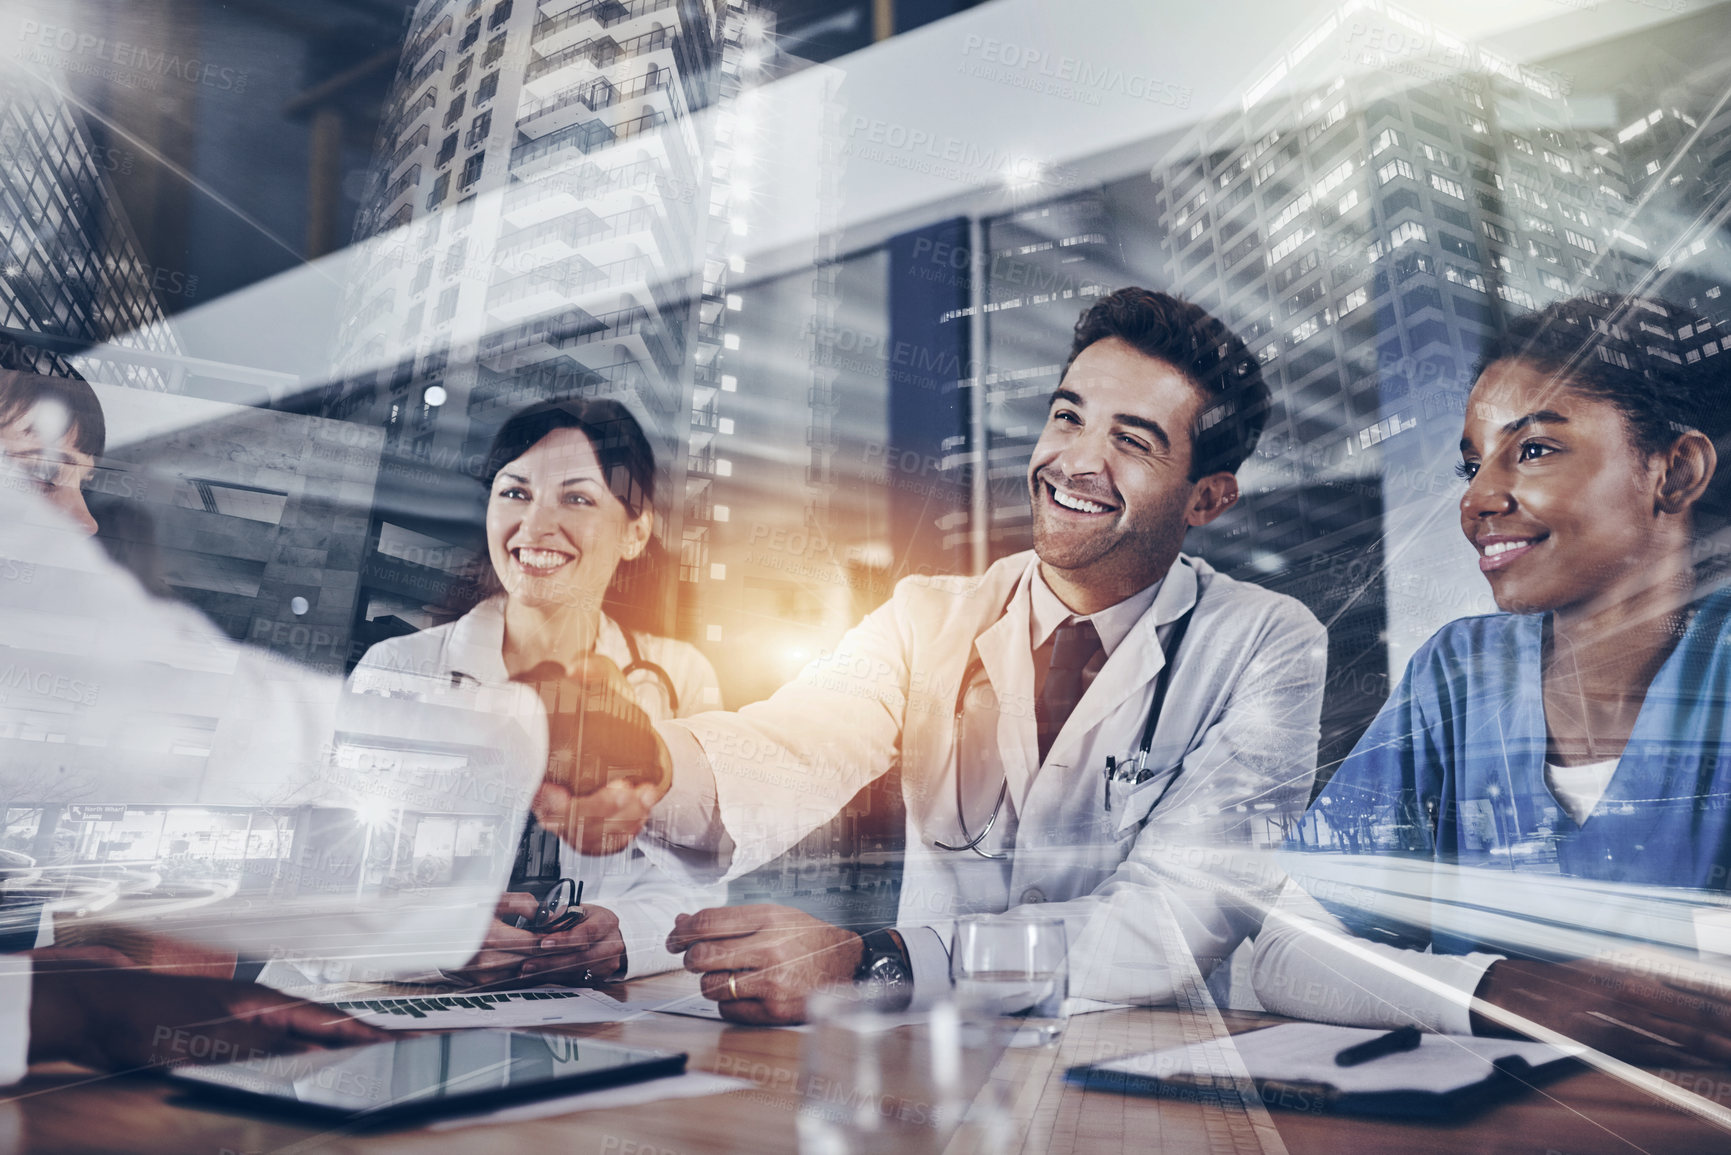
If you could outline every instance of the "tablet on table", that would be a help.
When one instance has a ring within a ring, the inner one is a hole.
[[[480,1030],[400,1039],[357,1047],[260,1056],[227,1064],[175,1068],[169,1076],[187,1090],[258,1108],[366,1125],[414,1123],[442,1116],[473,1112],[522,1101],[563,1095],[682,1073],[687,1055],[533,1031]]]

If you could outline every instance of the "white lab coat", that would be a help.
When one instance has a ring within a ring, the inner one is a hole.
[[[504,631],[503,597],[495,597],[446,625],[381,642],[370,649],[350,676],[351,687],[360,694],[408,697],[483,710],[494,708],[498,695],[513,689],[503,659]],[[584,882],[584,902],[605,906],[618,917],[627,952],[627,976],[636,977],[678,968],[683,960],[664,948],[676,914],[726,904],[725,884],[697,885],[683,876],[673,878],[655,867],[639,848],[608,856],[584,856],[566,844],[560,850],[564,875]],[[695,647],[674,639],[641,633],[635,637],[642,660],[664,668],[677,694],[677,714],[660,679],[642,668],[627,676],[641,706],[655,722],[719,707],[721,700],[718,678],[711,664]],[[602,614],[595,651],[626,671],[631,659],[624,632],[612,619]]]
[[[344,735],[367,738],[381,752],[405,736],[417,749],[438,743],[463,762],[460,772],[418,784],[412,804],[422,809],[494,814],[511,829],[520,828],[546,765],[546,722],[535,693],[517,686],[517,721],[418,709],[410,720],[389,702],[361,717],[346,710],[341,680],[235,643],[189,607],[154,598],[0,461],[0,713],[0,799],[54,803],[355,808],[373,812],[404,803],[402,780],[375,767],[342,767],[331,756]],[[480,945],[506,878],[501,876],[421,895],[394,895],[385,903],[328,894],[276,900],[260,908],[239,899],[201,910],[152,930],[251,954],[361,956],[376,978],[463,964]],[[25,1051],[30,975],[26,959],[0,959],[0,1085],[17,1078]],[[209,753],[200,758],[174,746],[175,736],[189,731],[208,735]]]
[[[1066,919],[1073,995],[1144,1004],[1169,1000],[1189,969],[1167,959],[1172,922],[1204,973],[1255,930],[1278,889],[1280,875],[1249,850],[1279,842],[1282,822],[1302,814],[1314,774],[1326,656],[1325,630],[1296,600],[1220,575],[1199,558],[1178,557],[1151,606],[1092,682],[1041,765],[1038,758],[1029,600],[1037,563],[1031,551],[999,561],[979,578],[913,577],[899,583],[892,598],[764,703],[678,722],[691,738],[669,741],[677,764],[705,758],[714,777],[718,814],[735,846],[725,872],[733,877],[774,858],[838,810],[858,789],[900,764],[908,817],[899,922],[913,955],[916,994],[947,982],[945,949],[954,917],[1043,904],[1037,913]],[[969,741],[965,756],[999,760],[1002,770],[967,778],[992,785],[967,803],[973,832],[980,830],[1000,780],[1010,784],[1004,811],[982,849],[1010,851],[1005,862],[935,848],[934,840],[961,843],[955,792],[955,703],[975,646],[998,702],[995,743]],[[1141,784],[1115,784],[1110,812],[1103,804],[1105,758],[1133,756],[1164,660],[1160,637],[1194,602],[1197,608],[1179,655],[1149,764],[1160,772]],[[668,852],[668,858],[693,870],[690,853]]]

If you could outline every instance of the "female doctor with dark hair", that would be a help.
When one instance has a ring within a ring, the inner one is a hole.
[[[635,700],[653,722],[721,708],[719,683],[710,662],[691,645],[652,632],[659,603],[655,575],[657,545],[653,538],[655,465],[651,448],[635,418],[617,400],[589,399],[542,403],[518,413],[499,430],[486,460],[488,568],[480,584],[483,600],[456,622],[374,645],[353,672],[350,685],[360,693],[473,697],[480,709],[488,691],[515,680],[550,685],[581,676],[591,654],[609,660],[622,672]],[[675,968],[681,961],[664,948],[675,914],[725,903],[725,890],[670,881],[636,849],[620,854],[585,856],[532,823],[519,856],[535,867],[556,859],[556,874],[583,882],[588,900],[584,921],[553,934],[515,925],[534,918],[538,898],[523,891],[506,894],[487,942],[462,976],[478,983],[618,980]]]
[[[1566,300],[1516,322],[1488,352],[1470,395],[1461,440],[1459,523],[1502,613],[1449,622],[1417,651],[1393,695],[1313,805],[1287,865],[1309,894],[1290,887],[1256,944],[1255,991],[1270,1011],[1359,1025],[1418,1025],[1452,1034],[1498,1031],[1522,1018],[1624,1058],[1665,1062],[1731,1059],[1731,1006],[1591,959],[1612,943],[1666,942],[1655,919],[1687,902],[1683,889],[1724,894],[1731,851],[1731,609],[1720,566],[1731,476],[1723,460],[1731,427],[1731,362],[1709,322],[1657,300],[1607,297]]]

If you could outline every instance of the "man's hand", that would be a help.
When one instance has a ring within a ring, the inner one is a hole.
[[[1490,965],[1476,992],[1477,998],[1527,1018],[1587,1046],[1631,1063],[1661,1066],[1722,1065],[1731,1061],[1731,985],[1704,983],[1673,974],[1656,978],[1652,966],[1593,959],[1560,963],[1505,959]],[[1475,1009],[1472,1018],[1476,1034],[1511,1033]]]
[[[497,909],[498,920],[492,925],[479,953],[459,974],[480,986],[533,985],[584,986],[613,979],[626,968],[626,950],[616,915],[604,907],[589,905],[586,919],[570,929],[551,935],[511,926],[518,916],[532,916],[538,907],[534,896],[515,891],[504,895]]]
[[[181,977],[112,965],[87,953],[47,950],[33,953],[29,1061],[64,1060],[99,1069],[124,1070],[199,1062],[242,1061],[258,1053],[277,1053],[387,1041],[392,1033],[367,1025],[336,1010],[280,994],[264,987],[216,979]]]
[[[692,915],[678,915],[667,942],[668,951],[685,953],[685,968],[700,975],[702,994],[718,1003],[724,1019],[755,1024],[790,1024],[804,1020],[806,996],[824,986],[851,981],[863,955],[861,936],[789,907],[768,904],[707,909]]]
[[[558,664],[546,663],[514,679],[534,686],[546,706],[549,729],[549,756],[546,776],[530,806],[541,824],[587,855],[609,854],[625,849],[647,821],[651,810],[671,786],[671,756],[616,665],[602,656],[590,655],[580,676],[572,679]]]

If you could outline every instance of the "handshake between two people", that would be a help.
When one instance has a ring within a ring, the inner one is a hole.
[[[574,676],[558,663],[544,663],[512,679],[533,686],[545,706],[549,733],[549,754],[545,777],[531,803],[532,812],[541,825],[584,854],[602,855],[623,852],[648,821],[651,811],[673,784],[670,754],[617,666],[610,659],[591,653]]]
[[[671,786],[671,755],[615,664],[593,653],[575,674],[550,662],[516,678],[535,687],[547,710],[550,744],[547,773],[531,807],[541,825],[586,855],[625,852]],[[860,936],[787,906],[720,907],[677,916],[665,947],[684,956],[684,968],[701,976],[703,994],[718,1003],[724,1019],[768,1025],[803,1021],[806,996],[819,987],[851,979],[863,954]],[[589,905],[586,919],[554,934],[523,927],[520,920],[536,906],[526,894],[506,894],[481,952],[459,975],[480,986],[560,984],[589,985],[624,974],[628,961],[617,915],[602,906]]]
[[[543,780],[531,803],[532,813],[541,826],[586,856],[616,854],[626,851],[672,783],[670,755],[616,664],[591,652],[574,673],[557,662],[543,663],[513,678],[534,688],[545,707],[550,751]],[[510,892],[501,897],[495,919],[476,957],[450,976],[480,987],[553,984],[590,985],[624,973],[629,962],[618,916],[604,906],[590,904],[577,924],[555,930],[533,926],[539,900],[528,893]]]

